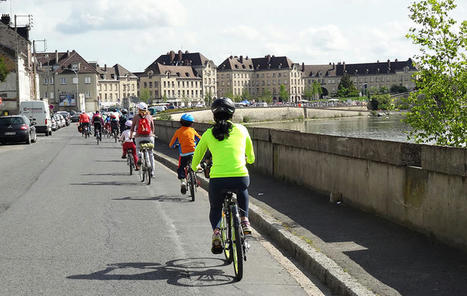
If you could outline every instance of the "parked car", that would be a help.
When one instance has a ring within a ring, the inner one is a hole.
[[[30,144],[37,141],[35,123],[30,121],[26,116],[22,115],[13,115],[11,116],[6,116],[0,117],[0,141],[3,145],[7,142],[24,142]]]
[[[79,113],[75,113],[70,117],[72,123],[73,122],[79,122],[79,118],[80,114]]]
[[[27,117],[31,122],[36,122],[35,126],[38,132],[45,133],[46,137],[47,136],[52,134],[50,109],[46,100],[40,101],[24,101],[20,103],[20,110],[21,114]]]
[[[55,121],[55,117],[52,117],[51,119],[51,123],[52,131],[56,131],[58,129],[58,125],[56,119]]]
[[[62,115],[65,120],[66,124],[66,126],[69,126],[71,122],[71,118],[70,114],[66,111],[57,111],[59,112],[55,112],[57,113],[61,115]]]
[[[56,119],[57,123],[60,129],[61,128],[66,126],[66,122],[62,115],[60,114],[55,114],[54,116]]]

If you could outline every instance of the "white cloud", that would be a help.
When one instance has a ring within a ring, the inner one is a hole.
[[[63,33],[83,33],[88,31],[101,30],[119,30],[144,29],[156,26],[160,26],[167,27],[183,25],[186,20],[186,10],[179,0],[164,1],[142,0],[138,0],[136,5],[135,1],[121,0],[101,0],[97,1],[89,0],[81,0],[78,2],[74,2],[71,6],[71,12],[67,19],[57,25],[57,29]],[[88,8],[93,6],[93,10]]]

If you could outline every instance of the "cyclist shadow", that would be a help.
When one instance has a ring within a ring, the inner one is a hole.
[[[125,196],[127,197],[115,198],[111,200],[124,200],[145,201],[149,201],[168,202],[179,202],[183,203],[184,202],[188,203],[192,202],[190,197],[185,197],[175,196],[161,195],[157,195],[159,196],[149,197],[133,197]]]
[[[227,265],[223,259],[204,257],[206,258],[197,258],[177,259],[168,261],[163,265],[158,263],[140,262],[120,263],[108,264],[106,268],[89,274],[73,275],[67,277],[67,279],[82,280],[127,280],[131,281],[140,280],[165,280],[169,284],[178,286],[195,287],[217,286],[230,284],[236,282],[235,277],[227,274],[218,267]]]

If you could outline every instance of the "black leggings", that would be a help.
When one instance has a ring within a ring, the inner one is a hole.
[[[241,217],[248,217],[248,207],[249,201],[248,188],[250,181],[249,176],[245,176],[243,177],[211,178],[209,184],[209,192],[210,210],[209,219],[213,229],[218,227],[221,219],[222,211],[222,207],[224,196],[225,191],[231,191],[237,195],[238,204],[240,209],[240,213],[239,213]]]

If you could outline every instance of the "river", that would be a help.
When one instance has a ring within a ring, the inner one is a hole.
[[[378,139],[405,142],[414,142],[407,139],[407,134],[409,130],[409,126],[401,121],[404,117],[399,114],[392,114],[389,116],[381,116],[383,117],[371,116],[348,117],[340,118],[314,119],[308,120],[288,122],[252,123],[252,126],[280,129],[296,130],[304,132],[352,137]]]

